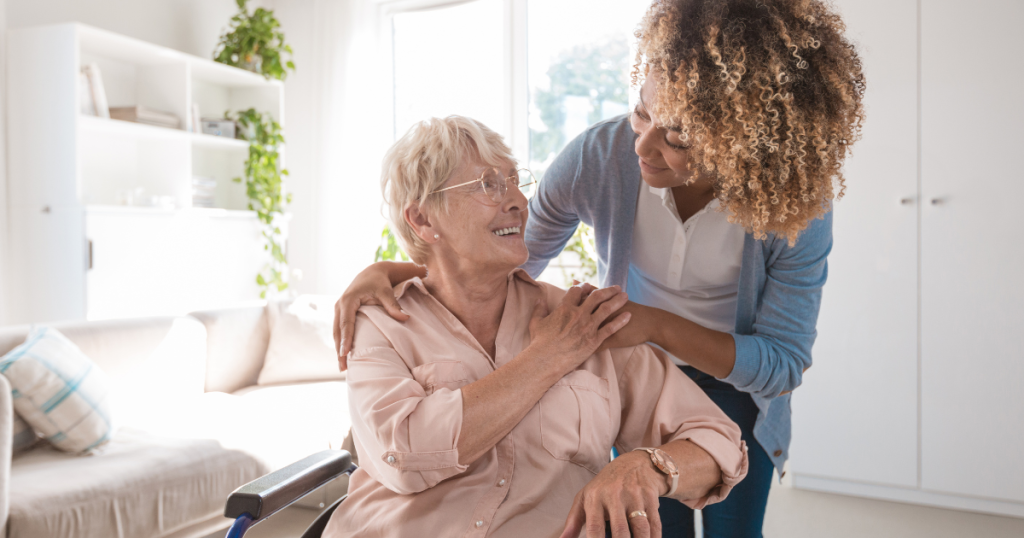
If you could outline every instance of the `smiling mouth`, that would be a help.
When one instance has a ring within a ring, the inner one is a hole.
[[[516,234],[519,234],[521,229],[518,225],[514,227],[504,228],[496,230],[492,232],[494,235],[501,236]]]
[[[657,167],[652,165],[640,158],[639,161],[642,168],[646,168],[652,171],[656,172],[660,172],[665,170],[668,168]]]

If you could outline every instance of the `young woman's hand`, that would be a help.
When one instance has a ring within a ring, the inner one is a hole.
[[[655,470],[648,455],[642,452],[630,452],[620,456],[607,465],[576,495],[568,516],[561,538],[576,538],[582,529],[586,529],[586,538],[605,538],[607,524],[613,538],[660,538],[662,529],[659,514],[659,496],[667,492],[668,484],[666,478]],[[646,518],[642,515],[629,516],[636,511],[646,512]]]
[[[566,294],[553,311],[547,314],[545,305],[539,301],[530,324],[530,347],[542,354],[550,360],[559,361],[565,372],[571,371],[597,351],[601,344],[629,322],[631,313],[614,314],[628,302],[628,296],[617,286],[596,290],[586,294],[582,288],[573,286]]]
[[[339,364],[339,371],[347,371],[347,354],[351,352],[356,313],[361,305],[381,305],[395,320],[404,321],[410,318],[400,307],[395,297],[389,269],[388,262],[378,262],[361,271],[335,304],[335,312],[333,333]]]
[[[654,319],[654,309],[629,301],[615,313],[619,315],[626,313],[630,313],[630,322],[603,342],[598,351],[610,349],[636,346],[653,340],[656,321]],[[582,283],[573,279],[574,285],[579,285],[585,296],[599,289],[588,283]]]

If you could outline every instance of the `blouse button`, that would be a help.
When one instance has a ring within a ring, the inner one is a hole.
[[[498,482],[498,486],[504,486],[506,482],[506,480],[505,479],[502,479]]]
[[[476,527],[482,527],[484,523],[482,520],[475,522]]]
[[[389,455],[387,458],[387,463],[392,464],[396,463],[395,462],[395,458],[393,455]]]
[[[774,457],[778,457],[782,455],[782,450],[777,450],[773,452],[774,456]]]

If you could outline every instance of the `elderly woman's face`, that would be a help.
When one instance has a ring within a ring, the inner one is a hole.
[[[512,181],[508,181],[506,194],[500,202],[495,202],[486,193],[478,181],[446,192],[449,211],[432,216],[440,239],[433,246],[433,255],[456,258],[459,265],[472,264],[475,270],[507,272],[526,262],[529,256],[523,236],[528,215],[527,199]],[[475,155],[470,159],[465,158],[443,187],[458,185],[480,178],[489,170],[496,167],[480,162]],[[509,162],[497,167],[502,181],[516,173],[514,163]]]

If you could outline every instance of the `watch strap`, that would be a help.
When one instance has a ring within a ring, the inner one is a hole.
[[[679,474],[677,469],[673,472],[667,472],[656,463],[657,456],[669,462],[674,469],[676,467],[671,457],[663,451],[657,448],[640,447],[632,450],[635,451],[643,451],[647,452],[655,469],[664,475],[669,479],[669,491],[661,496],[672,496],[675,492],[678,486],[678,480]]]

